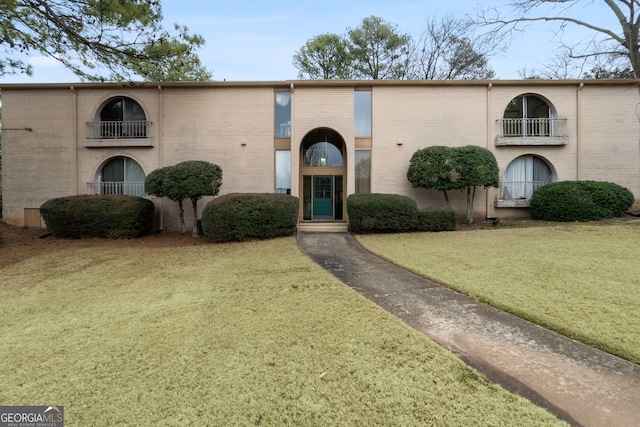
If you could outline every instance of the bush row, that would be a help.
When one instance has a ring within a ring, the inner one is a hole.
[[[40,213],[49,230],[56,236],[74,238],[89,237],[130,238],[142,236],[151,230],[154,217],[154,204],[150,200],[139,197],[123,195],[84,195],[55,198],[47,201],[40,208]]]
[[[541,220],[570,222],[575,221],[591,221],[623,216],[634,203],[634,197],[630,190],[615,183],[590,181],[562,181],[547,184],[533,192],[530,203],[530,212],[533,219]]]
[[[361,234],[368,233],[383,233],[417,231],[451,231],[457,228],[457,216],[454,210],[448,209],[431,209],[419,211],[416,202],[412,199],[406,196],[391,194],[373,194],[354,194],[349,196],[347,200],[347,207],[350,230],[355,233]]]
[[[294,232],[297,224],[299,201],[298,197],[282,194],[260,193],[258,194],[230,194],[219,197],[208,203],[202,214],[202,226],[205,236],[215,242],[266,239],[289,235]]]

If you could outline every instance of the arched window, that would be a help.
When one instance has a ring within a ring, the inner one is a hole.
[[[552,181],[552,172],[548,165],[542,158],[532,155],[523,155],[513,160],[507,167],[503,175],[502,186],[502,199],[509,200],[522,199],[529,200],[533,192],[538,188]]]
[[[520,95],[509,102],[504,112],[503,121],[503,136],[508,137],[545,137],[552,136],[552,124],[553,115],[552,110],[544,100],[537,96],[533,95]]]
[[[100,111],[100,138],[146,138],[147,134],[147,125],[146,116],[142,107],[135,100],[125,97],[111,99]]]
[[[121,156],[110,159],[101,169],[98,182],[99,194],[119,194],[132,195],[141,197],[145,197],[144,188],[145,174],[141,166],[135,160]]]

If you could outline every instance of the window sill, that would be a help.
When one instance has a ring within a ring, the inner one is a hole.
[[[117,147],[154,147],[153,138],[123,138],[121,139],[85,139],[83,142],[83,146],[88,148]]]
[[[530,199],[495,199],[495,208],[530,208]]]
[[[569,136],[545,137],[505,137],[497,136],[495,142],[495,146],[563,146],[568,144],[569,140]]]

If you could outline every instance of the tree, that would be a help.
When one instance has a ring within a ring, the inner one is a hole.
[[[299,78],[307,77],[312,80],[325,79],[348,79],[352,77],[352,63],[349,51],[348,42],[339,35],[331,34],[327,33],[314,37],[306,42],[306,44],[295,53],[293,59],[293,64],[299,71]]]
[[[412,156],[407,173],[407,178],[411,183],[414,188],[419,188],[432,189],[443,192],[448,209],[452,207],[446,190],[451,190],[456,189],[456,179],[454,162],[455,160],[455,149],[451,147],[441,146],[431,146],[416,151]]]
[[[194,51],[205,43],[201,36],[189,34],[186,27],[176,25],[175,34],[163,28],[160,2],[148,0],[0,0],[0,43],[8,54],[0,59],[0,76],[19,72],[31,74],[31,67],[17,56],[37,52],[56,59],[83,79],[96,81],[107,80],[135,80],[134,76],[151,77],[155,80],[192,80],[212,77],[200,64]],[[161,70],[153,75],[149,70]]]
[[[415,188],[433,189],[443,191],[448,208],[452,208],[447,194],[448,190],[466,190],[467,218],[468,223],[473,223],[473,208],[476,186],[493,187],[498,187],[499,181],[499,169],[494,155],[487,149],[477,146],[456,147],[432,146],[418,150],[412,156],[407,174],[407,178]]]
[[[324,34],[311,39],[294,54],[293,62],[299,73],[299,78],[320,79],[348,79],[352,78],[371,79],[488,79],[493,77],[494,73],[488,62],[488,56],[494,53],[499,47],[498,40],[491,36],[476,37],[471,34],[470,25],[465,21],[448,16],[440,20],[435,18],[428,22],[426,30],[416,43],[410,35],[399,33],[396,25],[388,22],[378,17],[372,16],[362,20],[360,26],[354,29],[347,29],[347,35]]]
[[[426,28],[419,40],[411,47],[412,54],[410,64],[410,78],[417,79],[451,80],[458,79],[489,79],[494,77],[494,72],[488,64],[488,56],[496,50],[498,45],[492,37],[471,38],[469,23],[449,15],[439,19],[435,17],[428,21]]]
[[[607,57],[619,62],[614,69],[624,70],[627,66],[631,68],[635,77],[640,77],[640,53],[639,49],[640,33],[640,0],[596,0],[608,8],[615,19],[615,24],[604,26],[592,21],[580,19],[580,7],[585,7],[585,2],[578,0],[520,0],[510,3],[506,12],[501,8],[495,8],[481,12],[477,23],[489,26],[497,32],[509,34],[513,31],[520,31],[524,25],[533,22],[556,22],[560,24],[559,37],[564,29],[571,26],[576,26],[592,31],[593,37],[588,43],[580,45],[564,46],[568,49],[570,58],[586,60]]]
[[[409,43],[411,39],[409,35],[397,33],[397,26],[386,21],[379,17],[372,16],[363,19],[359,27],[348,30],[351,54],[354,61],[355,76],[360,78],[381,79],[403,79],[407,77],[409,54]]]
[[[460,189],[466,189],[467,197],[467,219],[468,223],[473,223],[473,208],[476,186],[491,187],[498,187],[499,183],[499,170],[496,159],[492,152],[484,148],[477,146],[470,145],[468,146],[458,147],[454,149],[456,153],[455,158],[454,165],[458,178],[456,187]]]
[[[173,166],[168,166],[152,171],[145,180],[145,190],[148,194],[159,197],[166,197],[178,203],[181,228],[182,233],[186,232],[184,216],[183,200],[188,198],[192,201],[193,215],[193,228],[192,233],[193,237],[198,237],[198,212],[197,208],[198,200],[205,196],[216,196],[222,183],[222,169],[217,165],[204,161],[185,161]]]

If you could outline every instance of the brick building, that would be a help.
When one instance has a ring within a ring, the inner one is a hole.
[[[478,221],[488,217],[528,217],[528,201],[534,189],[548,182],[581,179],[617,182],[640,197],[640,125],[638,111],[640,100],[639,80],[501,81],[378,81],[202,82],[156,83],[2,84],[3,214],[5,221],[16,226],[41,226],[38,207],[49,198],[79,194],[122,193],[144,196],[143,179],[152,170],[186,160],[205,160],[222,166],[223,174],[221,194],[241,192],[286,192],[300,198],[299,227],[346,227],[346,195],[361,192],[405,194],[416,200],[420,208],[444,206],[444,197],[438,192],[412,188],[405,175],[413,152],[431,145],[477,145],[491,150],[499,161],[501,187],[478,190],[474,209]],[[158,209],[158,227],[167,230],[179,229],[176,203],[162,199],[153,199]],[[465,194],[453,192],[452,202],[463,218],[465,210]]]

